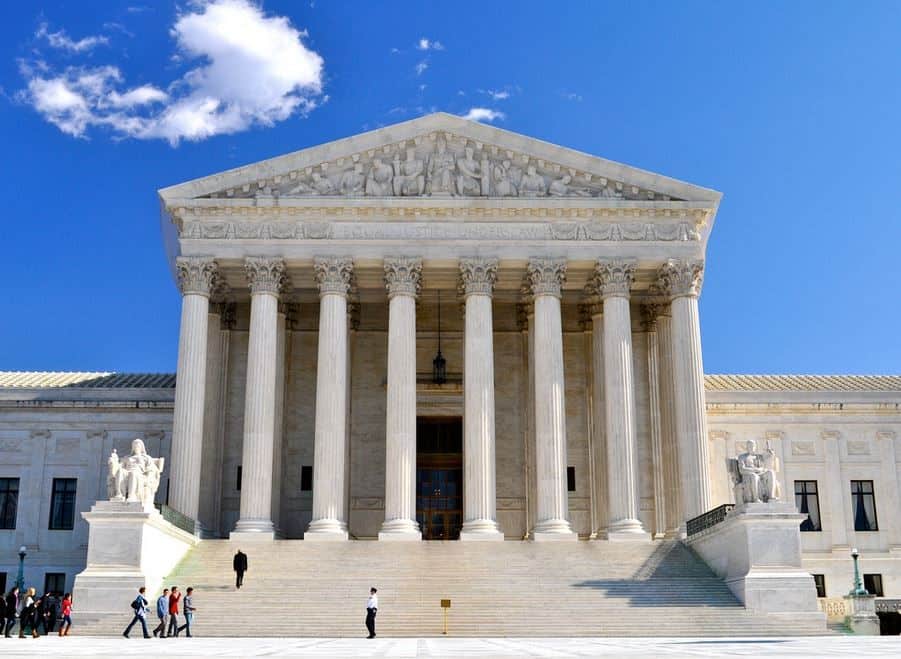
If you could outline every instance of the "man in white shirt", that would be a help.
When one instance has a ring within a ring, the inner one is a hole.
[[[370,635],[367,638],[371,639],[376,637],[375,626],[375,622],[378,606],[378,602],[377,589],[373,586],[370,590],[370,594],[366,606],[367,614],[365,623]]]

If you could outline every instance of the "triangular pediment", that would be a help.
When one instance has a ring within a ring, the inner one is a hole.
[[[325,198],[402,198],[420,197],[443,198],[569,198],[607,200],[709,202],[715,208],[721,195],[717,192],[445,113],[437,113],[177,185],[159,191],[164,203],[194,199]]]

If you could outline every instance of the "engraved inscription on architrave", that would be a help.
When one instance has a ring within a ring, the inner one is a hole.
[[[543,197],[594,198],[668,201],[672,198],[653,191],[567,167],[525,154],[442,132],[434,133],[344,157],[210,194],[212,198],[321,197],[426,197],[441,198],[464,197]]]

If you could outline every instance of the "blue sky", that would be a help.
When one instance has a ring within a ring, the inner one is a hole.
[[[705,371],[712,373],[901,373],[899,267],[901,152],[901,2],[575,2],[557,3],[268,1],[251,7],[242,0],[199,2],[55,2],[6,4],[0,28],[0,135],[4,208],[0,321],[0,370],[175,370],[180,300],[162,253],[157,188],[427,113],[492,111],[495,125],[724,192],[711,243],[701,304]],[[221,102],[214,112],[202,103],[211,97]]]

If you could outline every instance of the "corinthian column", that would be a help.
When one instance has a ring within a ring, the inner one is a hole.
[[[568,517],[568,498],[566,477],[567,459],[565,412],[561,300],[562,285],[565,279],[566,266],[565,261],[546,259],[532,259],[528,266],[528,276],[533,295],[535,323],[534,338],[535,425],[537,485],[536,522],[532,535],[533,540],[576,540],[578,536],[572,530]]]
[[[180,331],[171,457],[171,469],[169,505],[194,521],[196,533],[200,534],[199,515],[199,501],[206,381],[209,297],[217,272],[216,262],[210,257],[179,257],[176,262],[178,284],[183,296]]]
[[[385,260],[384,267],[389,303],[389,324],[387,386],[385,519],[379,534],[379,540],[421,540],[421,534],[415,517],[416,429],[416,350],[415,303],[419,293],[421,276],[421,260],[417,258],[402,257]]]
[[[671,337],[675,408],[674,412],[681,480],[683,522],[707,511],[710,506],[705,395],[698,307],[698,302],[703,276],[703,263],[699,261],[685,261],[670,259],[660,269],[658,285],[671,299]]]
[[[314,270],[320,293],[320,318],[319,322],[313,484],[313,503],[312,520],[304,536],[305,540],[348,540],[348,534],[345,516],[346,505],[345,496],[347,433],[348,326],[347,299],[353,271],[352,259],[328,257],[314,259]]]
[[[608,504],[609,516],[607,534],[608,539],[646,539],[647,535],[639,519],[639,507],[637,461],[637,447],[632,356],[632,339],[630,309],[630,291],[634,278],[635,263],[615,260],[597,262],[593,282],[597,294],[603,301],[603,329],[605,416],[608,477]]]
[[[460,263],[461,286],[465,299],[464,404],[464,521],[459,540],[503,540],[504,536],[499,530],[496,519],[495,421],[492,297],[498,266],[498,259],[462,259]]]
[[[242,485],[240,505],[240,518],[232,535],[252,536],[270,539],[274,537],[274,526],[271,518],[274,457],[278,333],[277,329],[278,297],[285,280],[285,264],[281,258],[247,257],[244,262],[251,295],[251,310],[245,399],[244,429],[242,455]]]

